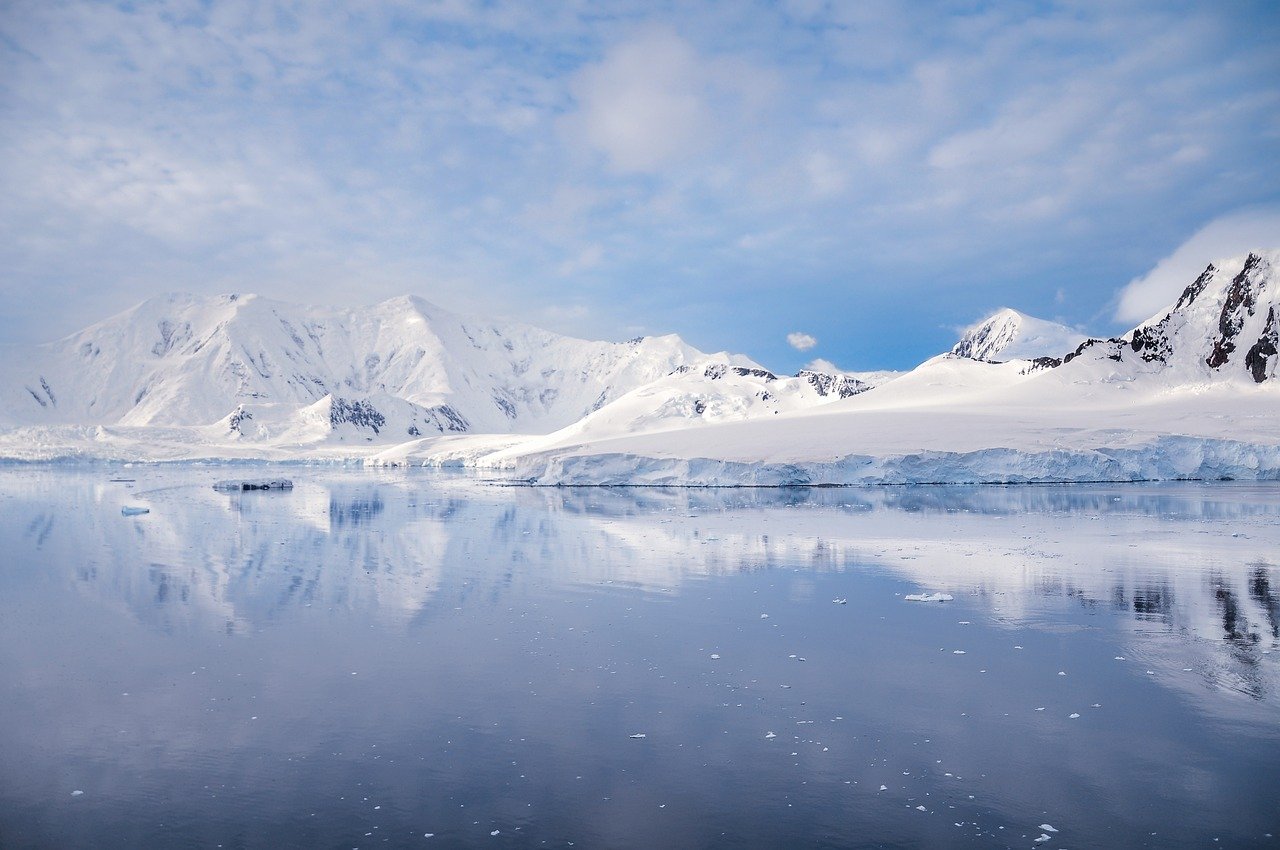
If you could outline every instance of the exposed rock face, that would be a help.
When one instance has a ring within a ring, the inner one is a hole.
[[[978,360],[990,360],[1016,339],[1018,324],[1015,314],[1011,311],[1000,311],[964,334],[950,352],[955,356]]]
[[[465,417],[449,405],[442,405],[427,409],[426,413],[434,425],[442,432],[449,432],[462,433],[470,430],[470,425]]]
[[[1278,327],[1276,309],[1274,305],[1269,308],[1267,321],[1262,335],[1246,354],[1245,364],[1255,382],[1260,383],[1276,375],[1276,358],[1280,344],[1280,327]]]
[[[1236,348],[1236,339],[1243,327],[1247,316],[1253,315],[1257,300],[1255,289],[1257,283],[1250,275],[1263,261],[1258,255],[1250,254],[1240,272],[1233,280],[1227,291],[1218,323],[1219,337],[1213,342],[1213,349],[1206,361],[1210,367],[1218,368],[1226,364]]]
[[[1082,358],[1087,361],[1105,358],[1115,362],[1158,367],[1173,377],[1201,380],[1217,375],[1228,377],[1246,374],[1258,384],[1275,378],[1277,351],[1280,346],[1280,320],[1280,286],[1276,273],[1277,254],[1253,253],[1220,266],[1210,264],[1184,291],[1168,310],[1119,338],[1087,340],[1061,359],[1064,365]],[[1036,366],[1053,367],[1051,358],[1036,361]],[[1244,347],[1246,352],[1242,359],[1238,352]]]
[[[983,361],[1033,360],[1040,357],[1055,356],[1077,342],[1084,335],[1064,325],[1030,316],[1005,307],[967,329],[950,353],[954,356]]]
[[[871,385],[846,375],[836,375],[808,370],[802,370],[795,376],[808,381],[821,396],[833,396],[839,398],[847,398],[865,391],[871,389]]]
[[[331,400],[330,417],[330,425],[335,428],[343,424],[350,424],[360,428],[367,428],[377,434],[386,422],[385,416],[369,403],[362,400],[351,401],[336,397]]]
[[[229,430],[233,433],[239,435],[243,434],[242,427],[244,422],[253,419],[252,413],[246,410],[243,405],[238,405],[236,409],[229,418],[228,423]]]

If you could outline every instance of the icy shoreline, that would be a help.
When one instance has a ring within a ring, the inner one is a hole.
[[[35,466],[208,466],[417,468],[457,474],[507,486],[554,486],[744,488],[987,485],[999,486],[1180,481],[1280,481],[1280,445],[1220,439],[1165,435],[1135,445],[1062,448],[1037,451],[999,447],[968,451],[925,451],[888,455],[853,454],[828,460],[760,462],[698,457],[659,457],[619,452],[573,454],[564,450],[496,459],[480,451],[471,456],[455,451],[389,458],[377,452],[286,457],[217,456],[159,457],[127,452],[119,445],[96,455],[89,446],[47,456],[0,457],[0,468]]]
[[[492,470],[505,472],[530,485],[607,486],[761,487],[989,484],[993,485],[1111,483],[1163,481],[1280,480],[1280,446],[1228,440],[1164,437],[1139,446],[1030,452],[1001,448],[964,452],[929,451],[895,456],[852,455],[830,461],[756,463],[705,458],[659,458],[620,454],[530,456]]]

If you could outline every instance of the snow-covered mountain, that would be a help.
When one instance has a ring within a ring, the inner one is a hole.
[[[1033,317],[1009,308],[1002,308],[983,320],[967,328],[950,352],[956,356],[985,361],[1030,360],[1038,357],[1059,355],[1071,349],[1084,338],[1085,334],[1061,324]]]
[[[615,428],[591,435],[565,430],[536,441],[476,450],[465,462],[540,483],[753,484],[809,484],[1010,481],[1129,480],[1181,478],[1280,478],[1280,383],[1277,379],[1277,315],[1280,311],[1280,252],[1260,252],[1210,266],[1171,307],[1119,338],[1083,341],[1061,355],[993,362],[948,354],[933,358],[916,369],[873,390],[822,406],[670,433]],[[455,462],[464,455],[457,445],[449,447]],[[419,458],[432,463],[430,451]]]
[[[674,335],[642,338],[619,344],[578,340],[518,324],[487,322],[452,314],[416,297],[402,297],[357,310],[297,306],[250,295],[207,298],[173,294],[156,298],[56,343],[17,353],[9,362],[1,389],[4,417],[22,423],[116,424],[138,426],[206,425],[225,419],[230,429],[247,434],[299,412],[301,421],[317,418],[377,431],[393,426],[399,432],[543,432],[569,424],[634,387],[663,376],[679,366],[706,358]],[[748,359],[736,358],[738,365],[755,366]]]
[[[1280,327],[1280,252],[1261,252],[1212,265],[1167,309],[1118,338],[1080,340],[1072,330],[1005,310],[972,328],[958,347],[904,374],[876,376],[806,370],[793,377],[778,376],[742,356],[701,353],[672,335],[614,343],[581,341],[520,325],[495,323],[453,315],[416,298],[399,298],[360,310],[296,307],[253,297],[159,298],[54,344],[5,353],[0,362],[0,414],[15,424],[0,428],[0,457],[34,459],[77,457],[132,459],[250,458],[276,460],[311,459],[463,466],[542,483],[758,484],[1280,477]]]
[[[1245,377],[1258,384],[1276,379],[1280,345],[1280,252],[1257,252],[1217,265],[1211,263],[1197,279],[1189,284],[1174,304],[1120,337],[1105,340],[1089,338],[1063,357],[1062,363],[1108,361],[1125,365],[1133,374],[1160,375],[1167,382],[1204,382]],[[1041,365],[1059,366],[1050,359]]]
[[[16,425],[202,429],[191,438],[203,443],[227,441],[297,447],[347,441],[394,443],[441,434],[541,434],[570,426],[639,390],[641,395],[609,413],[610,422],[633,416],[647,423],[685,424],[746,417],[819,404],[867,389],[870,384],[847,376],[805,372],[798,377],[779,378],[744,356],[702,353],[673,334],[615,343],[580,340],[513,323],[499,323],[455,315],[419,298],[402,297],[357,310],[297,306],[249,295],[208,298],[171,294],[152,300],[56,343],[7,352],[0,370],[0,416]],[[653,398],[655,409],[639,409]]]

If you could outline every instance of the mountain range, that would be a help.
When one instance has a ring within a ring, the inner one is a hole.
[[[27,461],[69,458],[331,460],[471,467],[538,483],[783,484],[984,480],[1080,480],[1182,477],[1278,477],[1280,436],[1278,252],[1259,252],[1209,265],[1169,308],[1117,338],[1098,338],[1006,308],[965,330],[954,348],[905,373],[851,373],[820,369],[780,376],[742,355],[700,352],[673,334],[617,343],[578,340],[528,326],[459,316],[412,296],[358,309],[303,307],[249,295],[158,297],[55,343],[0,351],[0,457]]]

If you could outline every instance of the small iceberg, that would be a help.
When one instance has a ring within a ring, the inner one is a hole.
[[[150,510],[149,508],[140,506],[122,506],[121,510],[122,516],[135,516],[149,514]]]
[[[213,485],[214,489],[223,492],[263,491],[268,490],[293,490],[293,481],[286,479],[272,479],[268,480],[219,481]]]
[[[909,594],[904,597],[905,601],[928,602],[944,602],[953,600],[953,595],[938,592],[929,594]]]

